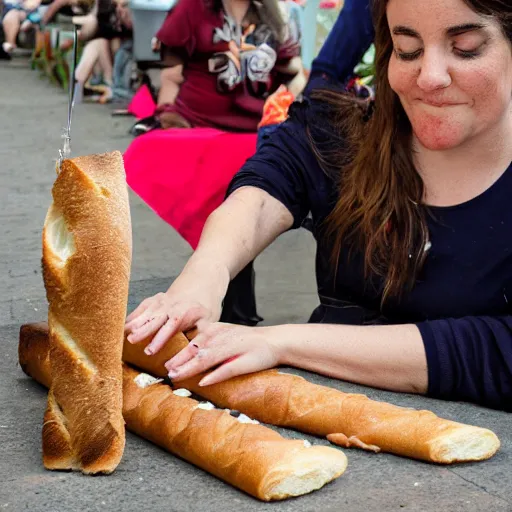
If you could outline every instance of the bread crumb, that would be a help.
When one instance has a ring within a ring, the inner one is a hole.
[[[237,419],[240,423],[251,424],[258,424],[260,423],[256,420],[252,419],[246,415],[244,414],[240,414],[237,418]]]
[[[212,403],[208,402],[200,402],[196,407],[195,405],[194,409],[213,410],[215,409],[215,407]]]
[[[134,378],[134,381],[138,387],[143,389],[154,384],[159,383],[163,381],[163,379],[158,379],[148,374],[144,373],[141,373]]]
[[[184,388],[179,388],[181,389],[174,390],[173,393],[174,395],[184,397],[189,397],[193,394],[190,391]]]

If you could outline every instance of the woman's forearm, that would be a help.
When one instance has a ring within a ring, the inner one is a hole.
[[[162,105],[166,104],[173,105],[179,93],[180,87],[184,80],[183,75],[183,64],[179,64],[163,69],[161,73],[161,84],[158,96],[158,105]]]
[[[231,279],[251,261],[280,234],[290,228],[293,223],[293,217],[286,207],[263,190],[253,187],[243,187],[231,194],[222,205],[210,215],[204,227],[198,247],[186,266],[194,266],[199,262],[209,262],[208,266],[214,264],[219,268],[227,269]]]
[[[307,80],[303,66],[302,61],[300,57],[295,57],[285,66],[278,66],[277,68],[280,72],[289,74],[293,76],[287,84],[286,84],[289,91],[296,97],[300,95],[304,89],[307,83]]]
[[[309,325],[286,325],[275,327],[279,346],[278,350],[280,363],[313,371],[332,377],[365,385],[401,392],[426,393],[428,385],[427,360],[421,335],[416,325],[376,326],[359,326],[307,324]]]

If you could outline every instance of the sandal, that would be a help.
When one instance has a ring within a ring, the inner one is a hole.
[[[139,120],[133,125],[129,131],[130,134],[134,136],[138,136],[149,132],[150,131],[161,128],[161,125],[159,119],[153,115]]]

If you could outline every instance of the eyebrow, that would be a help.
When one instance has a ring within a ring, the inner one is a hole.
[[[485,24],[479,23],[468,23],[464,24],[458,25],[448,28],[445,33],[450,36],[454,36],[463,34],[468,32],[481,30],[485,28]],[[418,32],[408,27],[400,25],[398,25],[393,28],[393,34],[407,36],[419,39],[422,39]]]

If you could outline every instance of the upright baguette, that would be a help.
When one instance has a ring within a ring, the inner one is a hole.
[[[170,387],[149,376],[124,365],[123,374],[123,411],[128,429],[255,497],[264,501],[279,500],[308,493],[317,489],[338,477],[346,470],[347,458],[340,450],[322,446],[309,447],[305,441],[284,439],[276,432],[264,426],[239,421],[226,410],[204,410],[196,400],[175,395]],[[51,384],[48,337],[44,333],[44,325],[24,326],[20,330],[19,360],[24,372],[48,388]]]
[[[116,468],[122,456],[125,440],[122,412],[122,352],[124,321],[126,312],[131,259],[131,227],[127,188],[122,157],[118,151],[110,154],[85,156],[64,161],[52,190],[53,202],[48,210],[43,231],[43,274],[49,306],[50,356],[52,380],[42,432],[43,442],[43,462],[47,469],[80,470],[85,473],[110,473]]]
[[[382,451],[421,460],[443,464],[484,460],[493,456],[500,448],[500,441],[492,431],[443,419],[428,411],[418,411],[368,399],[365,395],[344,393],[328,387],[313,384],[298,376],[283,374],[275,370],[270,370],[235,378],[225,382],[205,387],[197,386],[202,375],[178,384],[220,406],[238,410],[264,423],[291,428],[326,438],[339,446],[360,448],[376,452]],[[134,345],[124,341],[123,360],[156,376],[164,377],[168,374],[163,364],[187,345],[188,339],[181,333],[171,339],[159,353],[148,357],[144,352],[145,342]]]

